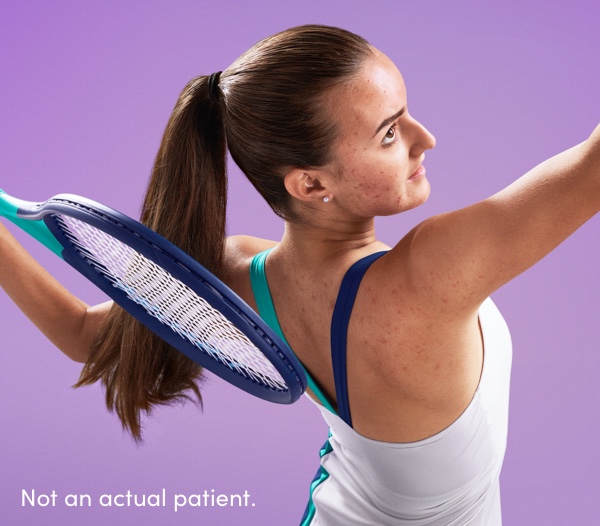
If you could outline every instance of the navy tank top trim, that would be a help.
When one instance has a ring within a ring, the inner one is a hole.
[[[342,420],[352,427],[352,422],[350,413],[348,397],[347,374],[346,353],[348,326],[358,289],[365,273],[373,263],[388,251],[382,251],[370,255],[354,263],[347,271],[342,281],[334,309],[331,325],[331,350],[338,414]]]

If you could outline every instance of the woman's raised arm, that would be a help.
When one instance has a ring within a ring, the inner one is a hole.
[[[24,313],[45,335],[51,342],[70,358],[79,362],[86,362],[90,348],[113,302],[109,302],[90,307],[69,292],[36,262],[0,222],[0,285]],[[6,326],[1,330],[8,330]]]
[[[600,210],[600,125],[587,140],[543,162],[512,184],[492,197],[466,208],[431,218],[416,227],[397,248],[409,247],[407,252],[409,277],[429,299],[436,298],[456,312],[477,307],[491,293],[539,261]]]

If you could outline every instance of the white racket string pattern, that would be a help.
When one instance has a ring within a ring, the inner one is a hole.
[[[125,292],[130,299],[142,307],[152,316],[181,336],[189,341],[201,351],[245,377],[267,385],[276,390],[286,390],[286,383],[273,365],[253,343],[226,318],[186,285],[143,255],[106,233],[72,217],[52,214],[69,240],[88,263],[118,288]]]

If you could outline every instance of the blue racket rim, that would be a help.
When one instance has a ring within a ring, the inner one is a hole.
[[[59,194],[42,203],[33,203],[30,208],[19,208],[18,215],[23,219],[42,220],[64,249],[62,255],[64,260],[85,276],[123,308],[172,346],[197,363],[239,388],[253,395],[275,403],[290,404],[298,400],[306,389],[307,383],[303,367],[291,350],[282,340],[237,294],[190,256],[151,229],[116,210],[86,198],[69,194]],[[281,390],[236,372],[176,333],[127,296],[126,292],[116,287],[81,255],[81,251],[68,238],[55,215],[68,216],[88,224],[118,240],[158,265],[205,300],[240,330],[265,356],[281,376],[288,388]]]

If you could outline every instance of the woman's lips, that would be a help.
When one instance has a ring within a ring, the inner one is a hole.
[[[418,169],[408,178],[408,180],[413,181],[421,178],[425,176],[426,172],[424,165],[420,165]]]

